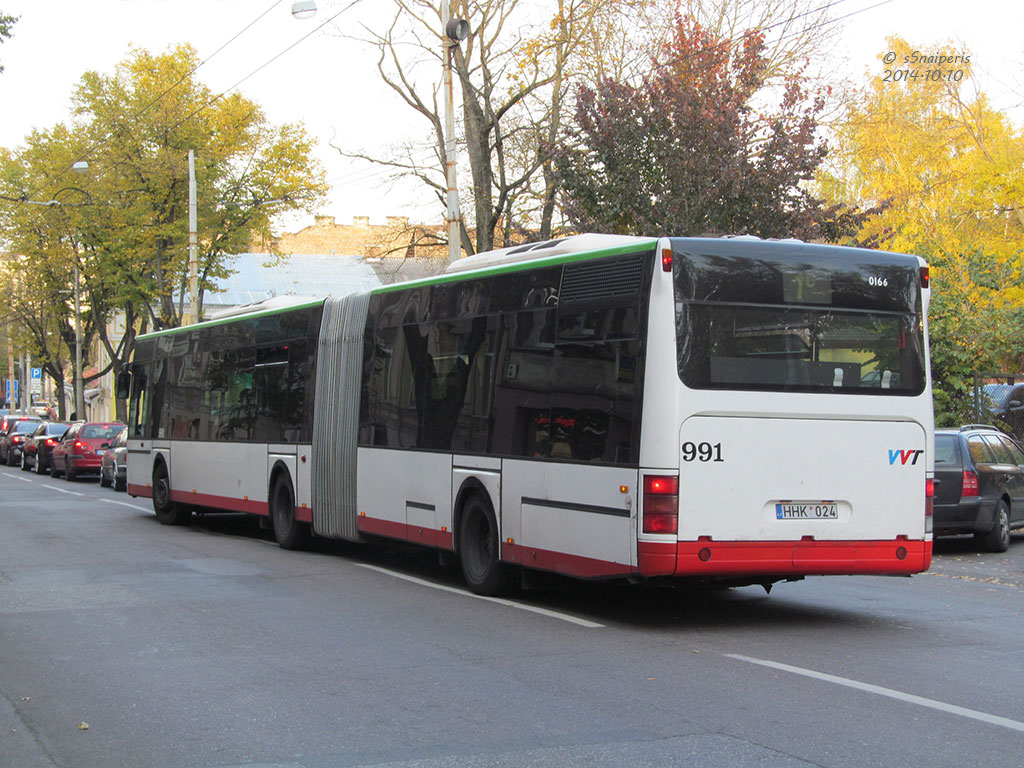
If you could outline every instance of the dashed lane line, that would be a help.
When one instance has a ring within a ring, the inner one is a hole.
[[[1024,722],[950,704],[945,702],[918,696],[901,691],[781,663],[769,660],[761,659],[735,654],[723,654],[729,658],[843,686],[963,717],[1017,731],[1024,732]]]

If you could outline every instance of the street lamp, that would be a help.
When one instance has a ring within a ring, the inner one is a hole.
[[[294,18],[299,19],[304,19],[313,17],[317,12],[317,7],[314,0],[297,0],[293,2],[291,12]]]

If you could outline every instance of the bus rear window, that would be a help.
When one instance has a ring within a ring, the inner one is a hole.
[[[926,375],[919,260],[901,254],[795,243],[768,243],[754,240],[687,241],[674,240],[673,266],[679,375],[688,387],[706,389],[918,395],[924,391]]]
[[[683,302],[677,306],[680,377],[692,388],[768,390],[895,394],[920,394],[924,388],[924,362],[922,337],[916,315],[891,313],[846,312],[829,308],[793,307],[754,307],[725,304]]]

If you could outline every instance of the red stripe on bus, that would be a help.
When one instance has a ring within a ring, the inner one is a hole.
[[[358,515],[357,520],[357,529],[362,533],[400,539],[433,547],[450,550],[454,550],[453,537],[451,531],[442,531],[421,526],[402,523],[369,517],[365,515]]]
[[[268,502],[250,499],[240,499],[232,497],[172,490],[170,496],[171,502],[188,504],[225,510],[242,512],[267,516],[269,512]]]
[[[629,564],[619,563],[504,542],[502,546],[502,557],[504,561],[542,570],[547,570],[579,578],[609,578],[637,573],[635,568]]]
[[[152,490],[151,486],[139,484],[127,484],[127,493],[131,496],[135,497],[152,498]]]
[[[913,541],[900,538],[889,541],[825,541],[763,542],[707,541],[667,543],[642,541],[638,543],[639,572],[643,575],[708,576],[906,574],[921,572],[930,566],[933,544],[929,541]]]

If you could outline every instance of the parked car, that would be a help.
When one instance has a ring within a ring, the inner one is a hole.
[[[110,449],[102,456],[100,474],[100,485],[104,487],[113,486],[115,491],[126,491],[127,436],[128,430],[125,426],[112,443]]]
[[[17,466],[20,462],[22,445],[24,441],[35,429],[41,419],[30,417],[15,417],[10,422],[5,432],[0,435],[0,460],[10,466]]]
[[[935,475],[937,482],[934,500],[933,529],[936,536],[967,533],[973,533],[977,542],[990,551],[1003,552],[1009,547],[1011,529],[1024,527],[1024,448],[1014,439],[993,427],[982,425],[968,425],[955,429],[937,429],[935,439]]]
[[[1016,438],[1024,437],[1024,383],[1016,384],[994,383],[985,385],[983,389],[987,401],[985,405],[990,408],[992,417],[1010,433]]]
[[[51,419],[55,418],[55,411],[52,405],[49,401],[41,400],[35,402],[29,409],[31,413],[41,418],[47,419]]]
[[[70,423],[44,421],[39,424],[34,432],[26,439],[22,452],[21,468],[24,472],[34,469],[37,474],[43,474],[49,471],[52,450],[69,427]]]
[[[8,411],[0,415],[0,438],[2,438],[7,432],[13,421],[23,419],[30,418],[26,415],[20,414],[12,414]],[[0,461],[5,460],[5,456],[0,453]]]
[[[74,422],[51,452],[51,476],[56,477],[63,475],[70,481],[84,474],[99,474],[102,458],[125,425],[117,422]]]

